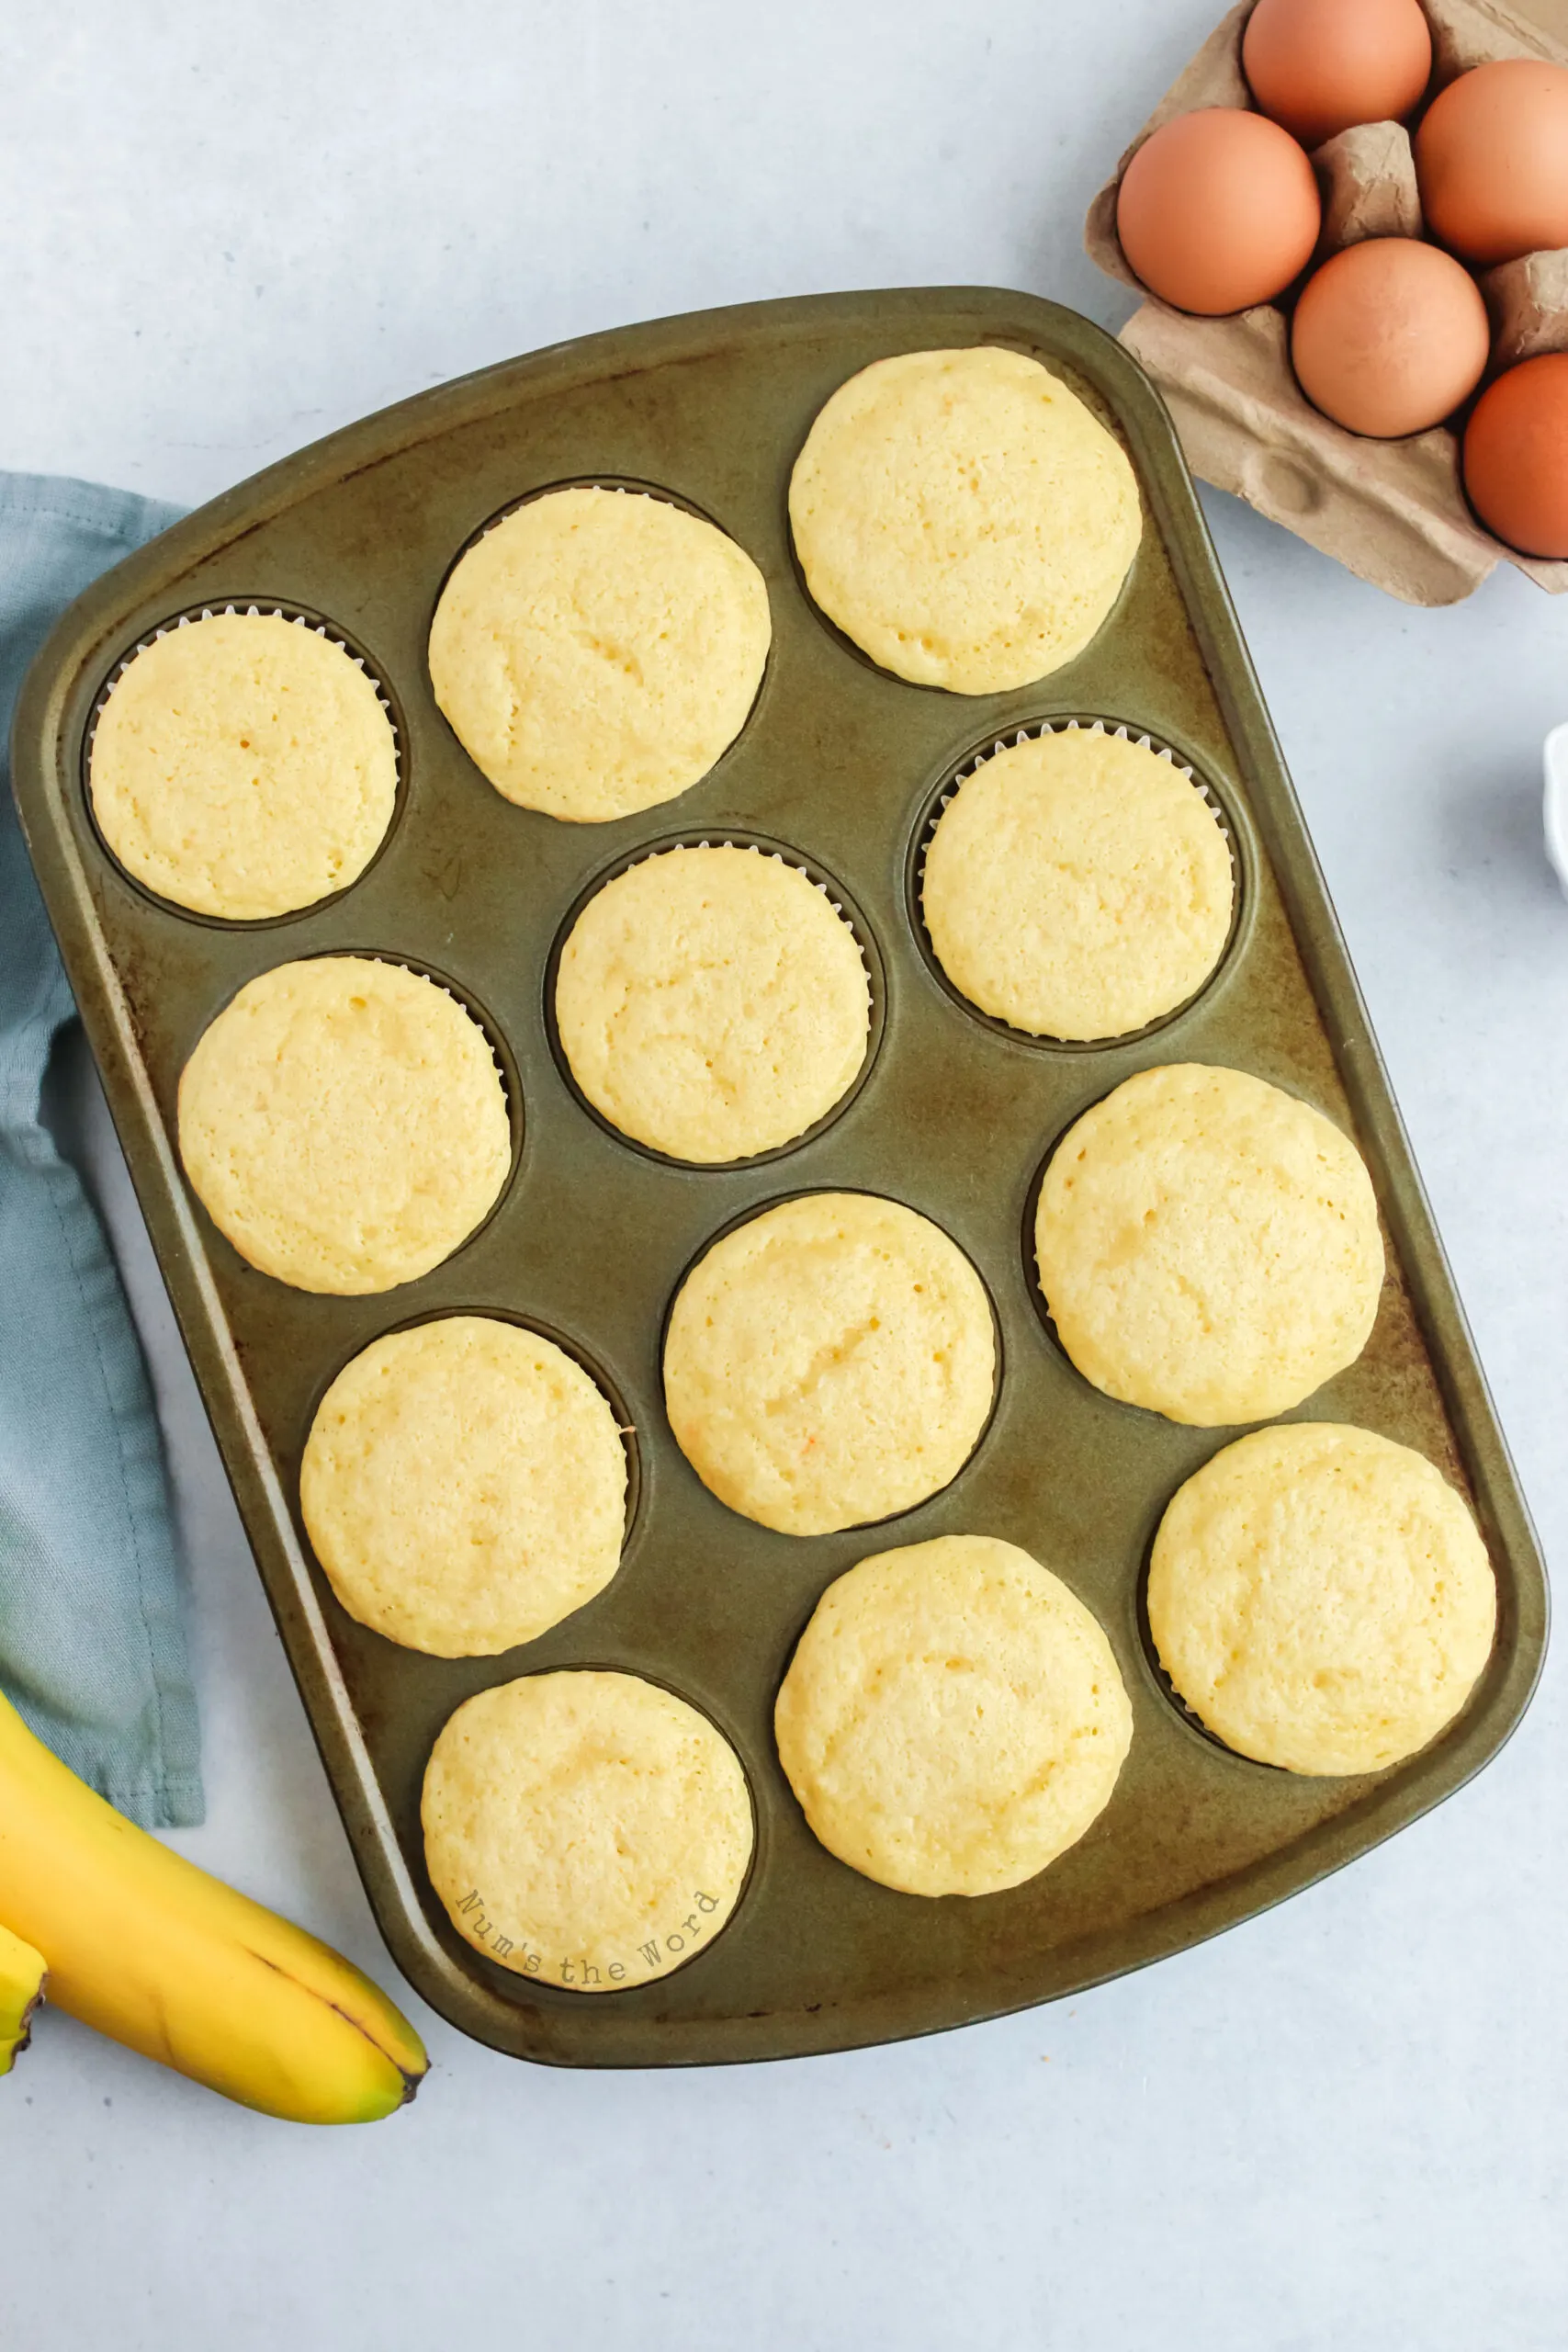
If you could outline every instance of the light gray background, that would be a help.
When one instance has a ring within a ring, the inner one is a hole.
[[[928,2043],[754,2071],[613,2076],[558,2075],[494,2057],[420,2012],[435,2064],[416,2109],[370,2130],[314,2133],[247,2115],[50,2015],[0,2102],[0,2332],[11,2346],[389,2352],[457,2339],[631,2352],[694,2347],[1200,2347],[1219,2352],[1528,2352],[1566,2342],[1563,1676],[1551,1666],[1532,1714],[1500,1762],[1440,1812],[1325,1886],[1204,1949],[1071,2004]],[[0,464],[94,476],[193,503],[347,419],[470,368],[581,332],[713,303],[873,284],[985,282],[1044,291],[1114,325],[1128,305],[1080,256],[1080,214],[1127,136],[1219,13],[1220,0],[787,1],[720,0],[160,5],[78,0],[0,15]],[[1224,498],[1207,498],[1222,554],[1326,869],[1550,1557],[1568,1555],[1568,910],[1543,862],[1537,807],[1540,740],[1568,710],[1568,610],[1506,571],[1460,608],[1406,611]],[[96,1152],[160,1388],[189,1549],[211,1819],[178,1844],[389,1976],[135,1217],[101,1132]]]

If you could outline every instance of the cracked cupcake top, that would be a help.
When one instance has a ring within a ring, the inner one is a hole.
[[[675,1159],[711,1163],[742,1159],[786,1144],[827,1114],[854,1080],[866,1053],[871,1012],[867,974],[854,933],[822,888],[784,859],[731,844],[677,848],[634,866],[604,885],[579,916],[562,953],[555,989],[560,1041],[576,1081],[593,1106],[619,1130]]]
[[[430,673],[437,702],[475,763],[507,799],[566,820],[605,822],[682,795],[712,767],[743,726],[760,684],[772,635],[767,590],[755,562],[716,526],[660,498],[591,486],[552,492],[520,505],[473,544],[454,567],[436,606],[429,640]]]
[[[987,1295],[968,1259],[936,1225],[900,1204],[872,1194],[823,1192],[784,1202],[719,1238],[685,1279],[670,1318],[663,1362],[667,1408],[673,1435],[704,1483],[733,1510],[778,1531],[808,1535],[866,1523],[914,1507],[953,1479],[977,1442],[990,1410],[996,1370],[993,1322]]]

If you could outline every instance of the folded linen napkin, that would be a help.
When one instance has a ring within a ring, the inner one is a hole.
[[[16,695],[27,665],[55,618],[93,578],[176,519],[178,510],[144,498],[67,480],[0,473],[0,1684],[49,1747],[121,1810],[150,1827],[199,1822],[203,1812],[196,1702],[187,1664],[167,1478],[147,1372],[107,1240],[74,1170],[61,1159],[40,1112],[40,1093],[56,1034],[75,1011],[16,818],[6,747]]]

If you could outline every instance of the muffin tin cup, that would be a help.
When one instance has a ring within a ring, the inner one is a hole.
[[[541,1668],[531,1670],[631,1674],[660,1689],[704,1717],[732,1751],[739,1764],[751,1817],[752,1847],[733,1905],[716,1929],[678,1958],[677,1964],[642,1984],[604,1987],[572,1997],[590,2002],[617,2002],[629,1994],[654,1992],[686,1970],[698,1965],[721,1946],[724,1938],[743,1912],[761,1854],[763,1821],[750,1771],[731,1732],[715,1712],[673,1681],[608,1657],[586,1657],[558,1668]],[[468,1964],[476,1963],[503,2000],[513,1985],[536,1986],[545,1982],[542,1971],[519,1969],[475,1945],[444,1914],[440,1930],[445,1946]],[[528,1669],[496,1678],[497,1683],[525,1679]],[[665,1934],[659,1939],[668,1947],[671,1939]]]
[[[587,1375],[615,1418],[626,1465],[626,1491],[622,1551],[623,1559],[639,1522],[642,1500],[641,1453],[636,1426],[620,1384],[588,1346],[573,1335],[522,1312],[491,1305],[473,1306],[457,1303],[426,1309],[387,1323],[375,1336],[387,1339],[435,1323],[468,1318],[502,1322],[552,1343]],[[334,1383],[364,1350],[357,1346],[338,1363],[323,1369],[308,1413],[307,1429],[313,1427],[317,1414]]]
[[[88,823],[104,856],[111,862],[127,885],[156,907],[181,920],[236,933],[272,931],[335,906],[366,879],[387,851],[400,820],[406,802],[408,782],[407,733],[394,698],[369,653],[327,616],[287,600],[235,596],[186,606],[151,627],[118,658],[97,692],[82,744],[81,788]],[[158,640],[181,628],[220,616],[279,618],[305,628],[338,647],[367,678],[392,730],[396,772],[393,808],[378,844],[359,874],[335,890],[302,907],[263,917],[231,918],[187,908],[155,892],[123,865],[101,831],[93,805],[90,776],[93,744],[99,720],[116,685],[136,659]]]
[[[215,1432],[378,1921],[400,1968],[442,2015],[503,2052],[577,2066],[705,2063],[802,2054],[942,2029],[1077,1991],[1239,1921],[1362,1852],[1451,1792],[1496,1751],[1529,1702],[1546,1639],[1545,1577],[1353,979],[1168,417],[1133,359],[1087,321],[1023,294],[955,289],[813,298],[639,326],[523,358],[353,426],[193,514],[90,589],[57,628],[25,685],[15,732],[17,795],[39,876]],[[1041,1319],[1024,1223],[1051,1142],[1133,1070],[1176,1059],[1233,1064],[1305,1098],[1358,1137],[1387,1223],[1389,1277],[1368,1350],[1300,1413],[1361,1423],[1421,1450],[1472,1499],[1499,1578],[1498,1645],[1464,1715],[1423,1756],[1362,1781],[1308,1780],[1252,1764],[1194,1732],[1156,1682],[1138,1624],[1147,1547],[1172,1493],[1235,1432],[1190,1430],[1107,1398],[1074,1372]],[[870,1552],[963,1532],[1016,1542],[1063,1577],[1106,1627],[1134,1707],[1134,1745],[1109,1807],[1077,1846],[1025,1885],[979,1899],[921,1900],[862,1879],[813,1840],[777,1762],[773,1702],[799,1634],[829,1584]],[[822,401],[857,369],[889,353],[976,344],[1020,348],[1063,375],[1128,447],[1145,504],[1144,545],[1101,633],[1069,666],[1025,691],[971,699],[900,683],[840,640],[801,589],[786,523],[789,469]],[[297,1508],[300,1451],[325,1382],[373,1338],[428,1315],[506,1315],[568,1341],[609,1375],[635,1432],[641,1488],[616,1577],[572,1617],[503,1657],[446,1660],[399,1648],[344,1615],[310,1557]],[[872,1528],[802,1539],[756,1526],[712,1497],[675,1446],[661,1408],[662,1322],[682,1275],[721,1233],[790,1193],[877,1193],[930,1216],[974,1263],[992,1299],[1001,1365],[990,1424],[957,1477],[919,1507]],[[243,981],[281,960],[333,952],[376,955],[437,977],[484,1019],[526,1137],[497,1209],[445,1264],[399,1290],[341,1299],[289,1291],[243,1262],[203,1216],[179,1170],[175,1120],[179,1071],[199,1035]],[[679,800],[604,825],[567,825],[506,803],[467,758],[435,706],[423,660],[432,611],[455,560],[491,520],[551,487],[612,481],[689,504],[748,549],[769,582],[774,639],[751,718],[712,771]],[[709,1714],[741,1759],[758,1824],[750,1880],[723,1934],[667,1979],[592,1998],[496,1967],[457,1936],[424,1872],[418,1797],[432,1742],[463,1698],[522,1674],[577,1666],[639,1673]],[[727,1168],[662,1161],[589,1114],[562,1071],[546,1010],[563,925],[607,874],[678,842],[757,842],[827,882],[857,927],[878,989],[877,1039],[855,1090],[797,1143]],[[231,601],[332,616],[349,644],[372,646],[400,726],[404,805],[376,864],[340,899],[265,926],[218,925],[152,900],[114,865],[90,823],[83,751],[106,677],[167,616]],[[1137,1036],[1064,1048],[989,1023],[941,980],[919,922],[919,844],[942,794],[976,756],[1026,730],[1102,717],[1173,751],[1223,807],[1241,878],[1228,950],[1193,1001]]]
[[[601,472],[574,475],[537,484],[506,502],[477,526],[452,553],[430,601],[426,637],[442,596],[461,562],[480,542],[517,512],[547,497],[570,490],[593,489],[649,499],[672,506],[729,537],[733,536],[717,517],[690,498],[658,481]],[[770,642],[755,694],[739,729],[720,755],[721,761],[728,757],[752,724],[767,687],[773,650]],[[673,812],[685,795],[659,802],[642,815],[654,816],[661,809]],[[443,724],[458,739],[443,714]],[[627,820],[601,820],[612,825]]]
[[[1243,851],[1243,829],[1227,798],[1177,747],[1118,718],[1101,714],[1052,718],[1020,727],[1007,737],[977,749],[941,784],[912,834],[908,860],[908,899],[911,924],[936,981],[968,1015],[994,1033],[1040,1051],[1063,1054],[1099,1054],[1142,1043],[1171,1026],[1223,981],[1245,932],[1250,895],[1247,880],[1251,857]],[[1234,903],[1226,939],[1210,972],[1189,996],[1136,1029],[1094,1039],[1079,1040],[1031,1032],[989,1012],[964,993],[942,967],[923,913],[923,888],[926,859],[939,822],[962,786],[996,756],[1021,744],[1049,735],[1076,731],[1102,732],[1126,740],[1171,763],[1193,785],[1219,820],[1232,862]]]
[[[870,924],[840,883],[815,862],[780,841],[732,828],[677,831],[622,854],[592,878],[570,908],[558,931],[546,968],[542,1017],[559,1072],[583,1110],[607,1135],[660,1166],[728,1175],[779,1161],[813,1142],[846,1113],[870,1076],[881,1045],[885,1021],[886,990],[884,963]],[[819,1118],[784,1142],[740,1158],[723,1161],[692,1161],[663,1151],[624,1130],[589,1100],[575,1077],[560,1036],[556,1011],[556,989],[561,956],[574,928],[594,898],[623,874],[677,849],[732,847],[754,852],[800,872],[825,898],[853,934],[866,976],[869,1002],[867,1043],[862,1065],[842,1093]]]
[[[430,962],[373,945],[313,946],[305,956],[278,957],[276,964],[262,964],[259,972],[273,969],[282,963],[352,958],[391,966],[430,982],[464,1012],[483,1035],[502,1085],[509,1126],[510,1152],[508,1170],[496,1196],[475,1226],[456,1244],[440,1264],[446,1268],[481,1236],[502,1209],[518,1179],[526,1147],[526,1115],[519,1070],[502,1025],[469,988]],[[247,970],[214,1008],[201,1033],[230,1006],[243,987],[260,973]],[[409,1286],[401,1283],[389,1290],[362,1294],[300,1294],[304,1295],[356,1295],[370,1299],[398,1295]],[[271,929],[271,923],[224,928]],[[193,1035],[189,1045],[193,1051],[198,1036]]]
[[[893,1538],[886,1545],[871,1541],[887,1530],[896,1529],[964,1477],[987,1444],[995,1423],[1005,1384],[1007,1339],[995,1295],[982,1271],[971,1258],[967,1261],[980,1283],[990,1317],[994,1357],[991,1397],[987,1411],[962,1464],[953,1478],[917,1503],[874,1520],[855,1522],[823,1538],[783,1537],[789,1544],[865,1539],[856,1559],[874,1550],[892,1547]],[[659,1321],[659,1351],[660,1380],[671,1318],[682,1290],[715,1246],[772,1211],[829,1191],[887,1201],[909,1209],[913,1205],[908,1199],[886,1191],[872,1193],[867,1187],[845,1184],[829,1187],[804,1185],[760,1200],[731,1216],[704,1239],[675,1280]],[[953,1236],[940,1227],[950,1242]]]

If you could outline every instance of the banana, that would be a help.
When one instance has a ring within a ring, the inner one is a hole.
[[[43,1997],[47,1973],[41,1955],[10,1930],[0,1926],[0,2075],[9,2072],[17,2056],[28,2046],[33,2015]]]
[[[328,1946],[208,1874],[130,1823],[59,1762],[0,1696],[0,1920],[47,1957],[51,2001],[100,2031],[247,2106],[281,2118],[321,2123],[370,2121],[411,2099],[429,2061],[415,2031],[378,1988]]]

